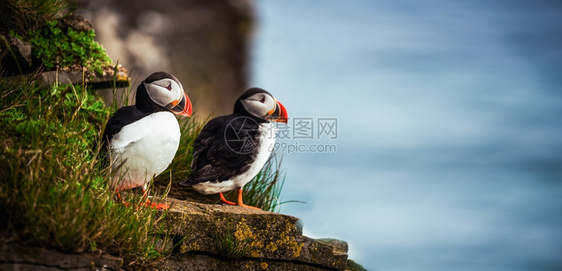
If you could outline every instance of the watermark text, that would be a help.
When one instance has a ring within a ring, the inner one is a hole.
[[[284,142],[275,142],[268,147],[270,152],[276,151],[277,152],[281,152],[289,154],[294,153],[337,153],[337,144],[301,144],[297,142],[288,143]]]

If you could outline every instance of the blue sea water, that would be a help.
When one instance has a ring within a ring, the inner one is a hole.
[[[252,59],[252,84],[271,91],[286,107],[290,117],[285,138],[279,139],[286,177],[282,199],[307,202],[283,204],[280,212],[302,218],[305,234],[312,237],[336,237],[350,242],[350,257],[372,270],[562,270],[562,3],[555,1],[483,1],[437,0],[419,1],[329,0],[323,1],[256,1],[259,24],[255,36]],[[323,119],[336,124],[337,131],[319,124]],[[311,152],[309,146],[330,150]],[[299,152],[294,146],[305,146]]]

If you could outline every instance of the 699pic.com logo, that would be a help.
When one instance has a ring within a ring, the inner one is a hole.
[[[260,133],[259,125],[254,119],[247,117],[242,116],[234,119],[230,121],[227,125],[224,133],[224,137],[226,144],[230,150],[236,153],[241,154],[247,154],[252,152],[258,147],[259,143],[257,139],[256,135]]]

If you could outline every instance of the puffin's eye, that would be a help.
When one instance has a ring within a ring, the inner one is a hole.
[[[171,83],[169,83],[169,84],[166,88],[166,89],[171,90],[172,88]]]
[[[265,96],[262,96],[260,100],[261,103],[264,103],[265,101]]]

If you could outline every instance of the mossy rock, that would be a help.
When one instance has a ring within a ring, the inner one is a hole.
[[[182,240],[177,249],[179,254],[199,255],[204,254],[225,261],[231,261],[239,259],[252,259],[268,262],[298,262],[305,265],[337,270],[345,270],[347,263],[347,249],[342,250],[341,246],[334,245],[316,240],[302,235],[302,229],[299,219],[291,216],[240,207],[236,206],[204,204],[182,201],[168,198],[167,201],[173,205],[166,217],[164,222],[176,240]]]

